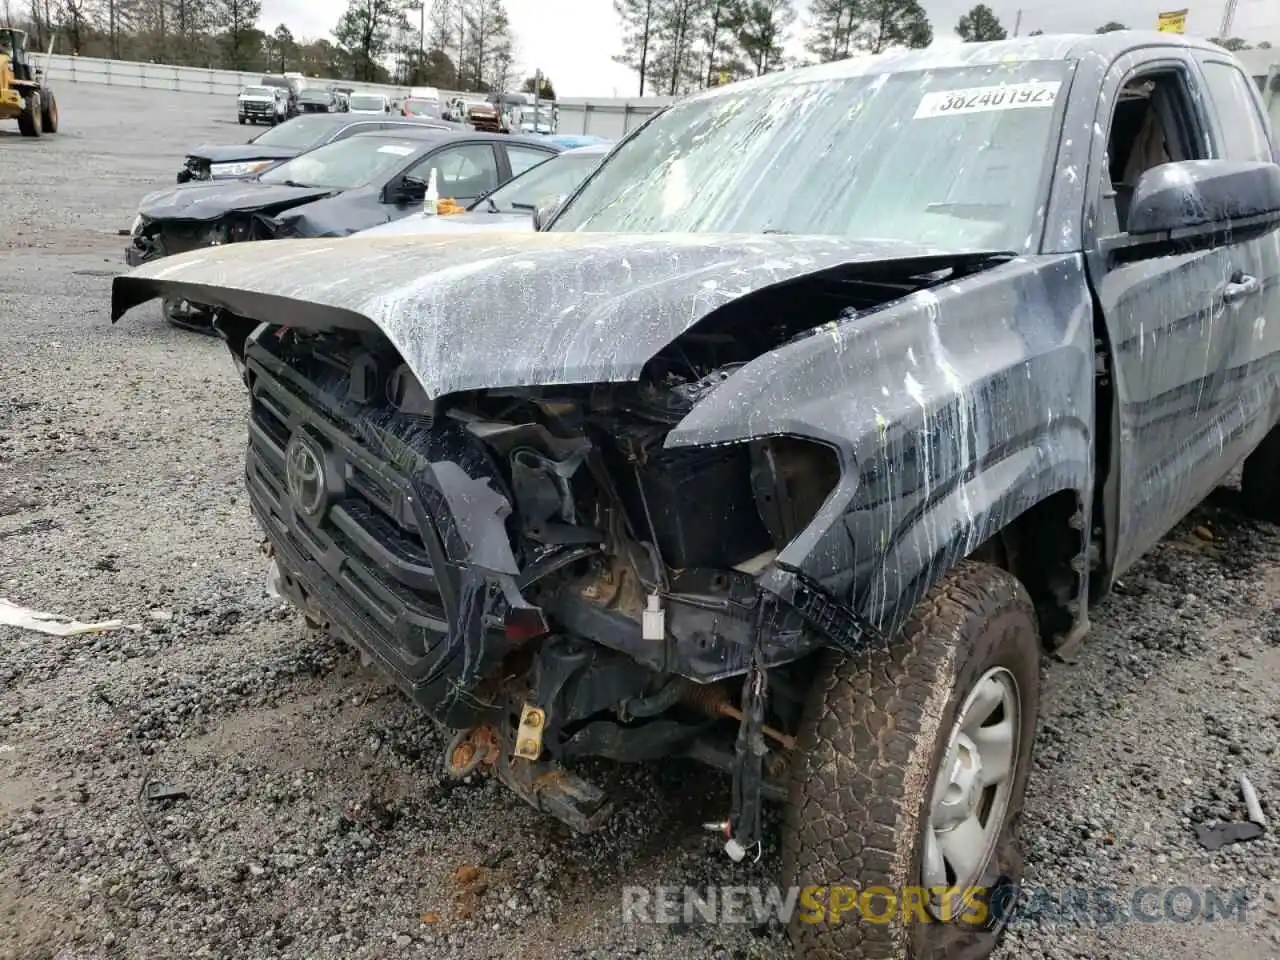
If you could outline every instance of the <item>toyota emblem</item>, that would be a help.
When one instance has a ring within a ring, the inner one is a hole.
[[[321,455],[307,439],[295,434],[290,440],[285,452],[287,485],[290,496],[298,510],[310,516],[318,516],[324,508],[327,490],[325,474]]]

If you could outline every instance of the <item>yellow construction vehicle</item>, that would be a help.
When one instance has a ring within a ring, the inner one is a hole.
[[[0,120],[17,119],[20,132],[25,136],[38,137],[45,133],[56,133],[59,122],[59,112],[56,98],[48,80],[48,68],[53,46],[51,41],[43,72],[33,65],[27,55],[25,32],[11,28],[0,28]]]

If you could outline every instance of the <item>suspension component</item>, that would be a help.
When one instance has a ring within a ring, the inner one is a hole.
[[[681,701],[686,705],[710,717],[722,716],[734,719],[741,723],[743,718],[742,712],[731,704],[728,691],[721,684],[698,684],[688,680],[682,682],[681,693]],[[795,745],[795,738],[767,725],[762,725],[761,732],[766,736],[776,741],[787,749],[793,749]]]

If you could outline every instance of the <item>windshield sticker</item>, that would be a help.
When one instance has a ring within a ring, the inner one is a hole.
[[[391,144],[379,147],[377,152],[382,153],[393,154],[399,156],[406,156],[414,152],[414,148],[400,145]]]
[[[950,115],[1027,108],[1046,108],[1054,106],[1061,83],[1057,81],[1017,83],[944,91],[937,91],[926,94],[920,102],[913,119],[931,118]]]

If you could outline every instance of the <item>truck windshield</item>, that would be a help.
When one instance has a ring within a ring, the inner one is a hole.
[[[907,241],[948,249],[1024,250],[1055,143],[1056,103],[1074,65],[1060,61],[1023,62],[833,78],[808,70],[793,78],[783,74],[733,92],[707,93],[673,105],[622,146],[602,165],[551,227],[555,231],[779,233],[830,235]]]
[[[241,95],[249,97],[263,97],[270,98],[274,97],[274,93],[272,89],[262,86],[250,86],[244,88]]]

